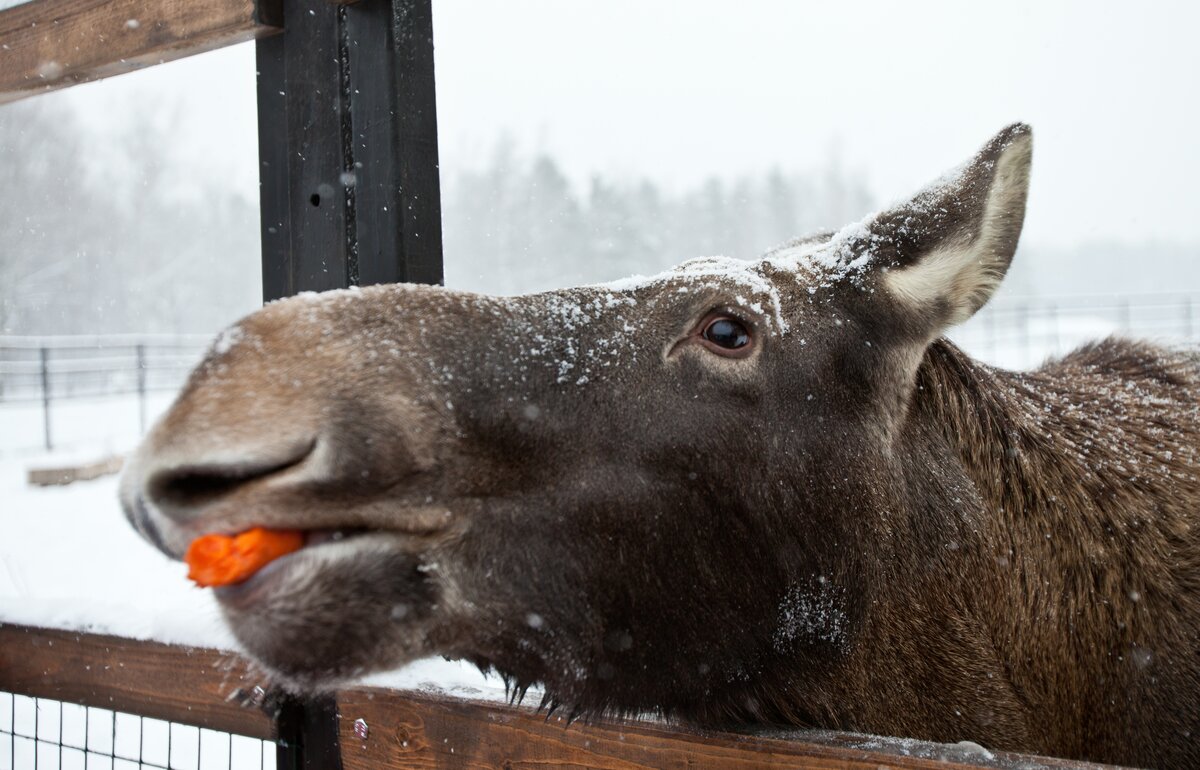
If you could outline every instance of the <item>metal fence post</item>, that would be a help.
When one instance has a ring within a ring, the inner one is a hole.
[[[46,451],[52,451],[50,406],[51,398],[48,361],[49,357],[48,347],[43,346],[39,348],[40,358],[40,368],[44,423],[44,443]]]
[[[996,364],[997,339],[996,341],[996,326],[995,321],[996,311],[993,307],[985,310],[983,320],[985,332],[985,347],[990,363]]]
[[[1021,351],[1023,365],[1027,365],[1030,361],[1030,350],[1031,344],[1029,330],[1029,305],[1023,303],[1017,307],[1016,316],[1018,320],[1018,333],[1019,347]]]
[[[147,365],[145,347],[144,343],[140,343],[136,345],[136,360],[137,386],[139,409],[139,428],[140,434],[145,434],[146,430],[146,369]]]
[[[1047,319],[1050,326],[1049,330],[1051,355],[1057,356],[1061,354],[1060,345],[1061,343],[1060,336],[1058,306],[1054,303],[1050,303],[1047,307]]]

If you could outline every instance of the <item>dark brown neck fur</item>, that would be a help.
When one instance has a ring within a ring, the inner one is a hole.
[[[1200,430],[1196,407],[1199,386],[1195,356],[1112,338],[1084,348],[1027,374],[984,367],[944,340],[932,345],[918,374],[914,429],[957,453],[983,510],[962,514],[960,557],[975,567],[957,574],[988,576],[977,585],[962,585],[961,607],[991,632],[996,650],[1009,650],[1002,673],[1014,699],[1037,716],[1026,724],[1031,736],[1051,754],[1106,758],[1160,756],[1168,766],[1200,759],[1176,754],[1195,744],[1180,737],[1198,727],[1195,709],[1166,712],[1164,704],[1188,702],[1200,683],[1195,639],[1200,621],[1200,541],[1192,530],[1200,500],[1196,451]],[[1136,725],[1138,745],[1116,745],[1096,726],[1118,722]]]

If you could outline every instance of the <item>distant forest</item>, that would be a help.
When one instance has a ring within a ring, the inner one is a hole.
[[[720,255],[748,258],[797,235],[841,226],[870,212],[873,201],[863,181],[834,164],[811,173],[786,173],[776,168],[763,175],[730,179],[711,178],[695,188],[669,193],[649,179],[611,179],[595,175],[583,191],[574,189],[553,157],[543,154],[522,155],[511,141],[500,141],[483,169],[451,169],[443,178],[443,208],[447,285],[501,293],[513,293],[610,280],[634,274],[652,274],[690,257]]]
[[[177,178],[182,171],[165,166],[154,149],[170,146],[170,126],[148,121],[130,121],[137,126],[116,145],[99,146],[75,113],[43,99],[29,99],[0,108],[0,317],[0,334],[84,334],[118,332],[208,332],[219,328],[260,301],[257,203],[220,188],[215,182],[184,188]]]
[[[171,122],[142,121],[115,146],[96,148],[77,115],[35,99],[3,107],[0,121],[0,334],[71,334],[125,332],[213,332],[260,304],[258,203],[221,186],[221,180],[172,166],[154,151],[171,143]],[[570,182],[554,158],[501,137],[485,162],[466,168],[443,156],[443,222],[447,286],[496,293],[516,293],[652,273],[690,257],[720,254],[749,258],[791,237],[856,221],[877,205],[862,178],[831,161],[826,167],[801,171],[777,169],[731,179],[712,178],[693,188],[672,191],[650,179],[595,177],[583,186]],[[1003,292],[1006,296],[1162,290],[1161,274],[1169,270],[1174,287],[1200,284],[1200,263],[1187,245],[1099,243],[1055,254],[1020,254]]]

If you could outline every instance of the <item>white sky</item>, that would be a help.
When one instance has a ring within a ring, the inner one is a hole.
[[[1200,150],[1200,48],[1193,40],[1200,23],[1200,4],[1192,2],[954,2],[947,0],[821,3],[742,1],[666,0],[434,0],[441,152],[444,168],[484,161],[501,132],[508,132],[524,150],[547,149],[580,184],[594,172],[639,174],[676,188],[710,176],[759,171],[772,165],[799,170],[822,167],[835,155],[844,166],[864,171],[873,190],[883,201],[900,197],[962,160],[1001,126],[1019,118],[1035,127],[1036,160],[1025,244],[1052,247],[1098,239],[1200,241]],[[150,100],[180,114],[184,128],[174,151],[195,161],[199,173],[215,173],[252,195],[256,185],[253,48],[242,46],[71,90],[58,97],[86,108],[100,130],[122,125],[131,99]]]

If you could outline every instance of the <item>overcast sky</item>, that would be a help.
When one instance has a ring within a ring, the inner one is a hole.
[[[589,2],[558,0],[434,0],[441,155],[446,168],[484,161],[501,132],[508,132],[525,151],[548,150],[580,185],[593,173],[646,175],[670,187],[689,185],[708,176],[754,172],[776,165],[788,171],[823,167],[832,158],[864,173],[874,193],[885,201],[905,194],[965,158],[1001,126],[1019,119],[1034,125],[1036,152],[1026,244],[1060,246],[1098,239],[1200,241],[1200,99],[1199,2],[1018,2],[816,2],[612,0]],[[132,100],[144,100],[179,114],[184,128],[174,151],[194,160],[199,173],[215,173],[252,195],[257,183],[252,46],[246,45],[71,90],[57,97],[85,108],[97,128],[98,152],[106,131],[122,125]]]

